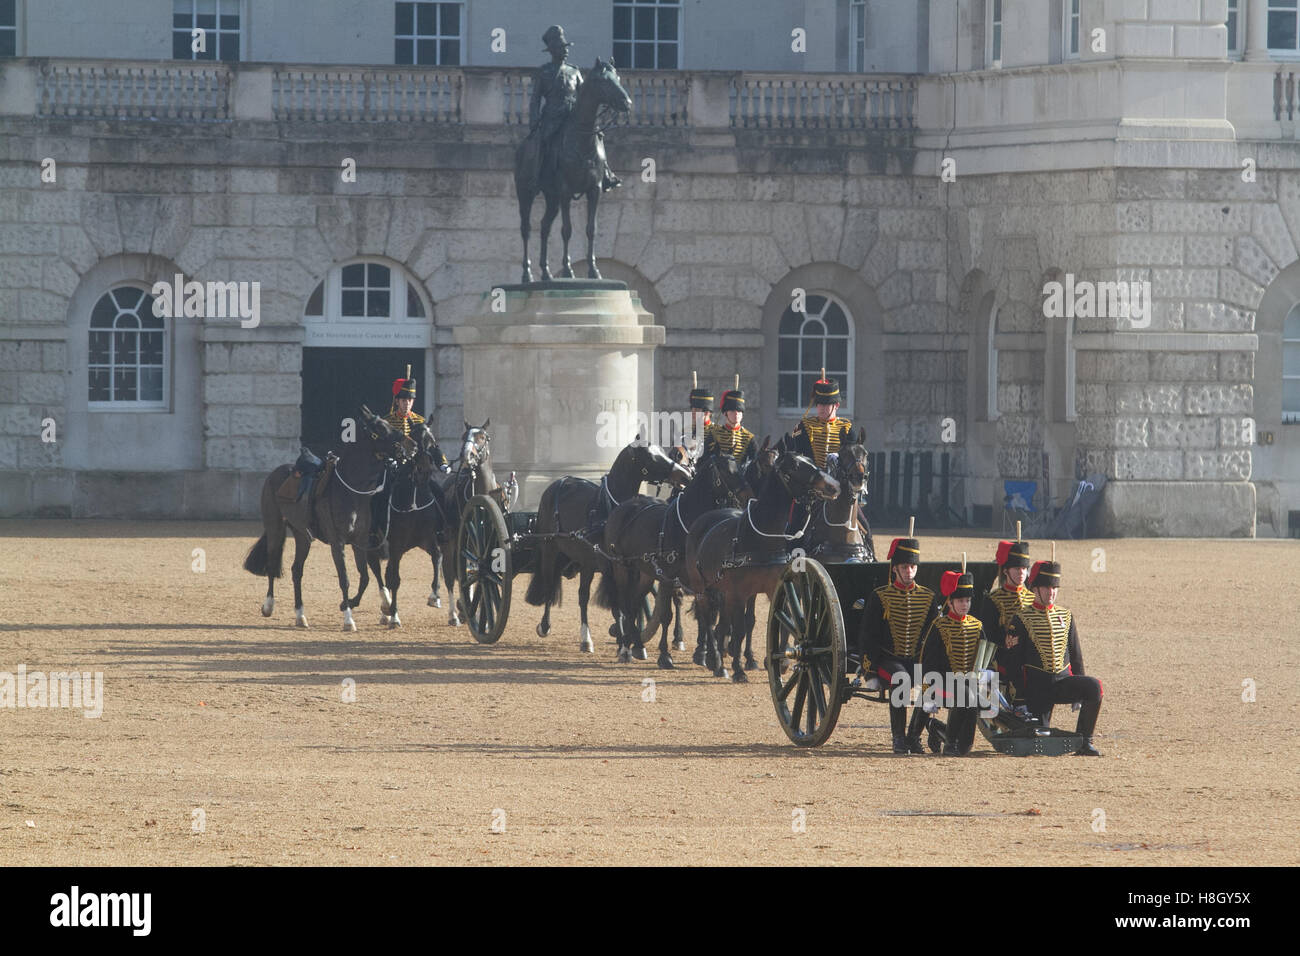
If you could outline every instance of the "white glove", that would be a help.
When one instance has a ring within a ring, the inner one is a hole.
[[[1076,702],[1071,705],[1071,710],[1074,712],[1079,712],[1081,709],[1081,702]]]
[[[449,464],[445,463],[439,466],[440,470],[443,474],[448,474],[451,472],[451,468]]]
[[[826,471],[829,471],[836,467],[838,460],[838,453],[832,452],[827,455],[826,462]]]

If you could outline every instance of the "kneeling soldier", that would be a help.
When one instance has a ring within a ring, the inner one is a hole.
[[[1081,704],[1076,732],[1085,739],[1077,754],[1093,756],[1100,755],[1092,740],[1102,700],[1102,684],[1097,678],[1085,676],[1077,629],[1071,612],[1054,604],[1059,589],[1061,569],[1059,563],[1039,561],[1031,570],[1028,583],[1035,596],[1033,603],[1014,616],[1006,632],[1006,646],[1011,652],[1009,660],[1024,692],[1028,709],[1048,727],[1056,703]]]
[[[940,590],[946,599],[943,613],[933,619],[922,641],[922,661],[927,677],[937,675],[956,690],[959,698],[945,701],[949,708],[946,743],[943,751],[944,755],[966,755],[973,745],[979,709],[977,682],[968,676],[974,671],[978,642],[985,636],[981,622],[969,612],[974,594],[974,574],[948,571],[942,575]],[[960,689],[948,675],[963,683]]]
[[[921,637],[935,616],[934,591],[915,582],[919,554],[919,541],[913,538],[897,538],[892,542],[889,551],[891,582],[872,591],[864,613],[859,644],[874,673],[891,685],[895,674],[908,674],[905,686],[910,688],[912,677],[918,668]],[[914,708],[911,724],[907,723],[906,704],[896,705],[891,693],[890,714],[894,754],[925,753],[920,738],[927,716],[919,705]]]

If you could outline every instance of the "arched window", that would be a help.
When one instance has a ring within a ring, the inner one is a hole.
[[[318,285],[309,298],[305,311],[306,318],[321,318],[331,321],[355,319],[386,319],[397,322],[426,318],[427,312],[418,290],[400,270],[378,262],[364,261],[351,263],[331,270],[326,279]]]
[[[778,412],[785,415],[802,413],[811,397],[814,384],[823,366],[828,376],[838,379],[841,395],[841,410],[847,418],[852,412],[853,390],[853,323],[844,305],[826,294],[808,293],[804,312],[795,312],[793,306],[786,309],[780,320],[778,343]]]
[[[1283,326],[1282,398],[1282,422],[1300,423],[1300,303],[1291,309],[1286,318]]]
[[[153,309],[154,297],[141,287],[123,285],[103,294],[92,310],[89,332],[88,367],[88,404],[92,409],[157,409],[167,407],[167,319],[155,315]]]

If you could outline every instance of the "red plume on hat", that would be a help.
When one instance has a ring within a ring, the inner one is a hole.
[[[887,558],[892,559],[899,542],[903,539],[895,538],[891,543],[888,550]]]
[[[996,555],[996,562],[999,566],[1005,564],[1010,554],[1013,542],[1003,540],[998,543]]]
[[[1028,580],[1032,583],[1038,573],[1039,569],[1044,562],[1042,561],[1038,561],[1034,563],[1028,576]]]
[[[398,396],[406,382],[406,379],[400,377],[395,379],[392,385],[392,392],[394,397]]]
[[[960,572],[950,570],[944,572],[941,578],[940,587],[941,594],[945,597],[951,596],[957,589],[961,576]]]

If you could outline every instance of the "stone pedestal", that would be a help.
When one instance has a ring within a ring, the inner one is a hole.
[[[634,438],[637,412],[650,413],[653,403],[655,348],[664,342],[664,331],[621,281],[576,279],[495,287],[484,294],[480,309],[470,322],[454,329],[454,342],[462,348],[465,416],[475,426],[490,418],[493,465],[500,481],[513,469],[522,484],[518,510],[535,510],[546,485],[563,474],[597,480],[606,472],[624,443]]]

